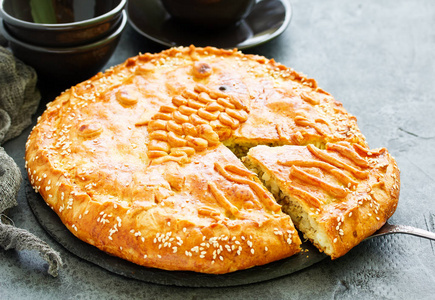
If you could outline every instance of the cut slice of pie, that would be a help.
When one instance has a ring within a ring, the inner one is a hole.
[[[244,161],[249,168],[256,171],[283,207],[283,211],[289,214],[298,229],[321,250],[334,259],[343,255],[356,245],[379,229],[395,211],[399,195],[399,171],[395,161],[385,148],[370,150],[359,145],[340,142],[340,143],[326,143],[326,149],[322,150],[312,145],[304,146],[288,146],[276,147],[258,146],[250,149]]]

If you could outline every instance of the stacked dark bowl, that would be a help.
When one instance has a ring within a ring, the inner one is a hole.
[[[0,0],[0,16],[2,20],[0,26],[1,33],[9,42],[9,46],[16,57],[35,68],[39,76],[49,78],[58,81],[84,80],[96,74],[107,63],[114,51],[119,41],[120,36],[127,22],[127,17],[124,9],[127,0]]]

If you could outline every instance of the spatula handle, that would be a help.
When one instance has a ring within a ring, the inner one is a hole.
[[[379,229],[376,233],[369,237],[370,238],[390,234],[394,234],[399,233],[404,234],[408,234],[428,239],[433,240],[435,240],[435,233],[418,228],[412,227],[413,226],[399,225],[395,225],[387,223],[384,226]]]
[[[392,233],[401,233],[408,234],[424,238],[428,239],[435,240],[435,233],[418,228],[412,227],[413,226],[397,225],[392,225],[395,226],[395,232]]]

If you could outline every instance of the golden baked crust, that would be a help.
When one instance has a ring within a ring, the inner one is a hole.
[[[58,215],[69,230],[79,238],[109,253],[141,265],[171,270],[187,270],[209,273],[224,273],[263,264],[299,253],[301,243],[290,218],[283,213],[271,194],[228,148],[241,157],[253,145],[313,144],[322,147],[328,142],[346,141],[366,147],[366,143],[356,124],[356,118],[346,112],[340,103],[317,86],[316,82],[274,61],[255,55],[245,55],[238,51],[212,48],[174,48],[155,54],[143,54],[129,59],[125,62],[69,89],[51,102],[30,134],[26,147],[26,166],[32,186]]]
[[[334,259],[343,255],[356,245],[379,229],[395,211],[399,196],[400,179],[397,164],[385,148],[370,150],[359,145],[341,142],[335,144],[327,143],[324,150],[319,149],[312,145],[304,146],[287,146],[275,147],[259,146],[251,148],[246,159],[247,164],[265,174],[262,178],[275,182],[274,193],[279,201],[283,206],[283,210],[291,215],[295,224],[316,246]]]

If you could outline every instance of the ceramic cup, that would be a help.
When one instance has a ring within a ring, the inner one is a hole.
[[[108,36],[119,28],[122,21],[122,12],[128,0],[0,0],[0,16],[3,20],[5,28],[16,38],[23,42],[37,46],[58,47],[70,47],[83,45],[98,41]]]
[[[256,3],[256,0],[161,0],[163,5],[170,15],[181,22],[195,26],[200,29],[217,29],[237,25],[242,20],[249,15]]]

